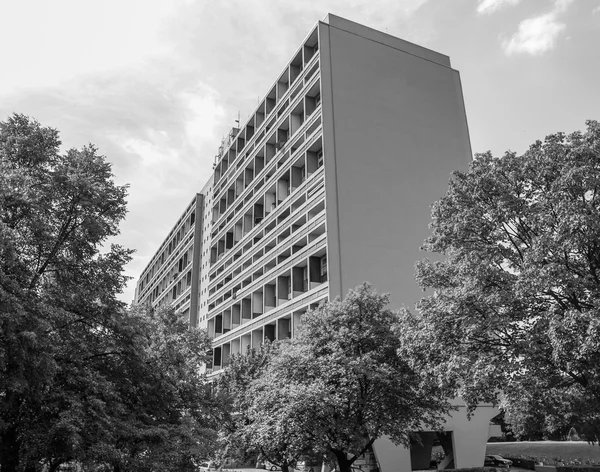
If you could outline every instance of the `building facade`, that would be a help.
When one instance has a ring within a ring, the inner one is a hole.
[[[191,325],[205,327],[213,339],[213,357],[209,372],[215,374],[228,365],[230,357],[266,341],[293,337],[305,312],[323,300],[339,297],[366,279],[380,292],[390,292],[395,306],[413,306],[422,294],[414,279],[414,263],[424,256],[418,250],[429,231],[430,205],[444,194],[451,171],[465,168],[472,159],[459,73],[451,67],[449,57],[330,14],[310,32],[246,123],[233,131],[219,150],[211,180],[195,198],[141,276],[136,293],[136,302],[172,303],[189,312]],[[490,418],[496,414],[495,409],[482,406],[465,429],[463,422],[464,408],[447,420],[448,431],[453,431],[453,467],[482,466]],[[411,470],[411,451],[395,448],[385,438],[374,445],[382,472]],[[418,462],[413,450],[412,464]]]
[[[202,194],[197,194],[191,201],[157,251],[141,274],[136,286],[134,302],[138,304],[146,304],[156,307],[166,305],[172,305],[178,310],[193,318],[198,306],[198,269],[199,261],[198,254],[200,246],[203,199]]]

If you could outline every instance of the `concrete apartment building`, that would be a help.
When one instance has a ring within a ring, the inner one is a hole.
[[[203,188],[190,202],[141,274],[137,282],[133,301],[138,304],[147,304],[155,307],[170,305],[188,317],[192,327],[201,326],[202,321],[206,325],[207,304],[201,297],[207,293],[207,286],[209,262],[208,239],[210,235],[211,216],[209,204],[212,196],[212,175]]]
[[[198,255],[201,245],[200,239],[202,218],[203,194],[197,194],[193,198],[142,273],[137,283],[135,293],[135,303],[140,304],[149,304],[155,307],[167,305],[173,305],[177,310],[189,315],[191,322],[197,312],[198,298],[198,273],[199,259]]]
[[[451,67],[449,57],[330,14],[309,33],[246,123],[233,129],[219,150],[211,179],[186,209],[141,276],[136,291],[136,302],[156,305],[171,303],[189,315],[191,325],[206,328],[213,339],[213,360],[208,372],[215,374],[228,365],[230,356],[269,340],[293,337],[304,312],[322,301],[340,296],[367,279],[379,292],[390,292],[395,306],[413,306],[422,294],[414,280],[414,262],[423,257],[418,248],[429,233],[430,205],[444,194],[451,171],[467,167],[471,152],[459,73]],[[446,431],[451,432],[451,452],[443,463],[443,467],[482,467],[490,420],[498,411],[483,404],[469,422],[459,401],[459,409],[446,422]],[[375,443],[374,451],[382,472],[407,471],[429,463],[432,435],[424,435],[424,447],[409,449],[395,447],[386,437]]]

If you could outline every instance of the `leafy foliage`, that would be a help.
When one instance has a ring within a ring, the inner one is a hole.
[[[148,313],[141,309],[131,312],[116,298],[126,280],[121,272],[132,251],[113,245],[105,249],[107,239],[118,234],[118,225],[126,213],[126,187],[114,185],[110,165],[93,145],[61,153],[58,132],[24,116],[16,114],[0,124],[0,466],[3,471],[36,470],[43,464],[51,471],[68,462],[103,464],[112,469],[145,470],[152,464],[161,464],[161,470],[169,470],[182,461],[190,466],[194,450],[201,449],[199,438],[210,437],[201,380],[197,371],[209,342],[202,333],[187,331],[187,324],[171,311]]]
[[[212,412],[214,401],[201,369],[206,360],[206,353],[211,343],[205,332],[200,330],[190,330],[187,320],[169,307],[156,310],[138,307],[129,316],[137,331],[134,341],[135,355],[121,361],[115,382],[119,403],[115,405],[121,410],[112,419],[112,441],[104,445],[104,455],[107,451],[114,465],[124,470],[196,470],[195,464],[213,451],[216,440],[216,424]],[[99,462],[98,458],[94,458],[95,463]]]
[[[417,280],[423,288],[432,291],[418,305],[420,314],[403,313],[404,318],[422,344],[428,343],[427,359],[434,373],[472,405],[484,400],[497,400],[501,391],[504,407],[514,412],[541,397],[553,399],[535,404],[546,408],[544,422],[551,415],[575,412],[588,440],[598,440],[600,431],[600,237],[600,124],[588,120],[586,133],[555,134],[535,143],[521,157],[509,151],[499,159],[488,153],[477,155],[467,172],[454,172],[446,196],[432,206],[432,234],[424,243],[423,250],[444,255],[441,261],[425,260],[417,264]]]
[[[243,437],[243,447],[261,452],[268,460],[286,467],[300,458],[324,458],[331,463],[337,463],[341,472],[348,472],[356,459],[369,450],[375,440],[383,435],[389,435],[394,442],[409,444],[411,431],[422,429],[423,425],[437,426],[440,418],[450,407],[443,392],[426,376],[413,369],[401,353],[399,315],[386,308],[390,297],[377,294],[366,283],[348,293],[345,299],[324,303],[304,314],[295,338],[284,342],[252,361],[235,358],[232,364],[235,371],[245,362],[253,366],[253,374],[238,383],[241,387],[235,409],[240,415],[236,433]]]
[[[280,354],[280,345],[267,342],[258,348],[252,349],[245,354],[232,356],[228,370],[224,373],[219,382],[220,390],[228,394],[234,414],[228,416],[228,421],[223,422],[221,438],[226,456],[243,461],[250,457],[258,457],[261,461],[266,460],[280,467],[285,472],[304,456],[310,453],[311,444],[308,426],[305,414],[307,410],[305,403],[315,400],[292,384],[281,384],[272,367],[273,360]]]

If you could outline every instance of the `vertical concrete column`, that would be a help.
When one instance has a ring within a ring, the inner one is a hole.
[[[231,347],[230,344],[224,344],[222,347],[222,366],[226,368],[229,364],[229,359],[231,351]]]
[[[454,423],[453,441],[455,459],[454,468],[483,467],[486,445],[489,435],[489,427],[490,419],[497,415],[499,410],[489,405],[484,405],[477,408],[470,420],[467,418],[466,409],[464,406],[452,414],[452,419]]]
[[[245,235],[251,230],[253,226],[252,221],[252,214],[247,212],[244,216],[243,231],[243,235]]]
[[[373,451],[380,468],[380,472],[411,472],[411,458],[410,449],[403,446],[396,446],[388,436],[383,436],[375,441],[373,445]]]
[[[277,306],[276,293],[276,284],[267,283],[264,287],[264,312],[268,312],[269,310],[273,309]]]
[[[278,181],[278,200],[281,201],[285,200],[290,194],[290,173],[291,172],[287,171],[282,175],[282,179]]]
[[[294,312],[292,316],[293,316],[292,323],[292,337],[295,337],[295,332],[298,327],[301,323],[301,319],[302,313],[298,312]]]
[[[231,329],[231,311],[232,310],[228,309],[223,312],[222,319],[222,325],[223,323],[222,329],[223,333],[228,333]]]
[[[233,305],[231,309],[232,311],[232,317],[231,328],[234,329],[241,325],[241,305],[242,304],[238,303],[234,305]]]
[[[240,338],[236,338],[231,341],[231,355],[235,355],[240,354],[240,348],[241,340]]]
[[[251,336],[252,336],[251,343],[252,348],[257,348],[262,344],[263,340],[263,329],[260,329],[252,331]]]
[[[250,333],[244,335],[240,337],[241,345],[241,353],[245,355],[247,354],[248,349],[251,345],[251,337]]]
[[[261,291],[257,291],[252,293],[252,318],[254,318],[258,316],[264,312],[263,303],[263,292]],[[265,293],[266,291],[266,286],[265,288]]]
[[[241,220],[235,225],[234,230],[234,241],[236,242],[240,240],[243,236],[242,225],[242,220]]]

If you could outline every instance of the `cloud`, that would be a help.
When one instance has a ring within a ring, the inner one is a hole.
[[[520,54],[541,55],[551,50],[556,46],[559,35],[566,27],[566,24],[558,20],[560,15],[564,13],[573,2],[575,0],[556,0],[553,10],[542,15],[526,19],[519,23],[518,30],[510,39],[503,41],[502,47],[506,55]]]
[[[568,8],[575,0],[556,0],[554,8],[555,13],[560,13],[565,12]]]
[[[477,7],[477,13],[481,15],[487,14],[491,14],[502,8],[506,6],[515,6],[520,3],[521,0],[478,0],[479,4]]]
[[[79,75],[94,71],[99,72],[127,67],[150,55],[164,52],[163,44],[159,41],[157,33],[164,18],[176,11],[175,2],[163,2],[159,0],[104,0],[100,2],[82,2],[78,0],[55,0],[48,2],[37,0],[21,0],[2,7],[5,19],[0,30],[0,44],[11,46],[2,48],[3,72],[0,76],[0,86],[4,92],[13,88],[56,85]]]
[[[592,10],[592,14],[599,14],[600,12],[600,5],[596,7]]]
[[[544,15],[524,20],[520,23],[517,32],[507,41],[503,42],[503,49],[508,56],[517,53],[525,53],[533,55],[540,55],[554,48],[556,44],[558,35],[561,31],[565,29],[566,25],[557,21],[553,13],[549,13]]]
[[[136,256],[127,268],[127,274],[134,277],[139,275],[195,193],[200,190],[211,174],[213,160],[222,136],[230,130],[239,112],[243,123],[254,110],[312,27],[329,12],[413,41],[419,41],[421,32],[412,33],[411,19],[428,0],[299,0],[295,2],[272,0],[234,0],[225,2],[138,0],[107,0],[85,7],[77,0],[55,0],[50,7],[45,0],[22,0],[16,3],[6,28],[0,28],[0,43],[12,45],[5,49],[4,63],[9,65],[0,76],[0,121],[13,112],[25,113],[59,130],[65,147],[80,147],[90,142],[95,144],[111,163],[117,184],[130,183],[127,218],[122,225],[118,243],[137,250]],[[131,281],[123,299],[131,301],[135,281]]]

